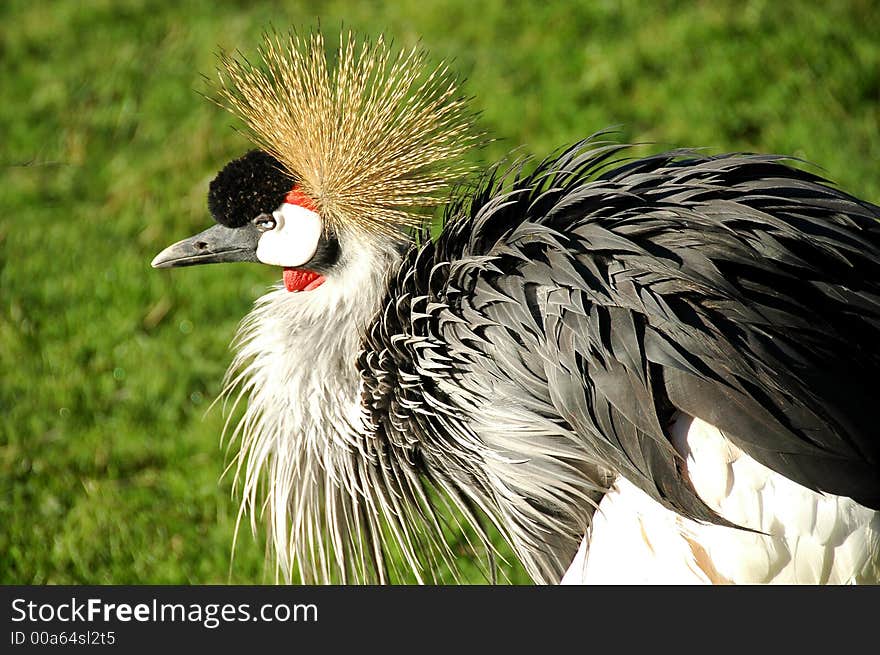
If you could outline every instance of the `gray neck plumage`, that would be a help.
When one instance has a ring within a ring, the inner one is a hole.
[[[373,579],[370,571],[384,571],[381,553],[375,550],[374,535],[382,521],[379,502],[364,495],[378,454],[364,431],[360,397],[360,380],[356,364],[366,328],[378,312],[385,292],[387,275],[400,263],[400,253],[367,240],[357,244],[349,240],[338,265],[322,286],[312,291],[294,294],[279,286],[258,300],[252,312],[243,320],[233,345],[236,355],[227,375],[224,394],[236,404],[244,397],[248,406],[231,437],[241,442],[236,464],[236,480],[243,498],[238,521],[248,514],[253,532],[260,517],[268,527],[268,539],[278,564],[277,575],[289,581],[297,570],[304,583]]]

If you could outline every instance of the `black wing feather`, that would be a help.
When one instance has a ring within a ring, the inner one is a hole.
[[[604,474],[624,476],[660,502],[691,518],[722,522],[693,492],[665,430],[672,413],[679,409],[714,424],[757,461],[810,488],[849,497],[880,510],[880,448],[873,408],[880,393],[880,208],[835,189],[819,176],[793,167],[782,157],[749,155],[699,156],[678,151],[610,166],[623,147],[587,141],[541,164],[534,173],[499,183],[494,174],[468,198],[451,207],[441,237],[413,249],[389,287],[389,307],[371,329],[361,361],[365,382],[365,401],[380,434],[417,452],[426,473],[458,489],[471,485],[488,508],[505,504],[504,480],[492,480],[480,462],[480,434],[470,434],[475,450],[466,457],[448,432],[467,433],[475,406],[511,403],[572,438],[578,454],[556,459],[580,471],[586,496],[602,487]],[[567,503],[552,480],[540,480],[542,493],[526,500],[546,522],[501,508],[495,521],[516,524],[507,535],[531,551],[536,578],[554,579],[570,559],[592,510],[579,499]],[[541,444],[521,442],[523,457],[539,460]],[[416,416],[412,409],[431,398],[443,406]],[[516,450],[516,434],[505,445]],[[394,406],[395,423],[385,418]],[[559,534],[546,536],[551,523]]]

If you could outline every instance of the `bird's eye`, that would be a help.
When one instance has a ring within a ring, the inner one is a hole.
[[[268,231],[273,230],[276,226],[276,221],[274,217],[268,214],[261,214],[253,220],[254,225],[261,231]]]

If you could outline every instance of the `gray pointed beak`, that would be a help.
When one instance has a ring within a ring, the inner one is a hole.
[[[221,225],[215,225],[200,233],[171,245],[159,253],[151,262],[153,268],[171,268],[213,263],[238,262],[258,262],[256,254],[260,233],[256,227],[249,223],[242,227],[232,228]]]

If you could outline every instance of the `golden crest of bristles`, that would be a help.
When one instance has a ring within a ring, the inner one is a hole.
[[[472,115],[446,65],[427,69],[424,52],[416,48],[395,52],[381,37],[374,42],[358,43],[352,32],[341,37],[335,69],[329,66],[321,33],[313,33],[306,39],[292,33],[285,38],[276,33],[266,35],[260,53],[262,62],[255,66],[242,57],[221,56],[220,88],[223,104],[245,121],[256,143],[283,163],[308,195],[314,199],[323,218],[338,225],[354,224],[368,231],[386,232],[402,226],[418,226],[425,220],[424,210],[445,202],[447,188],[470,170],[461,160],[461,155],[475,144],[479,137],[471,132]]]

